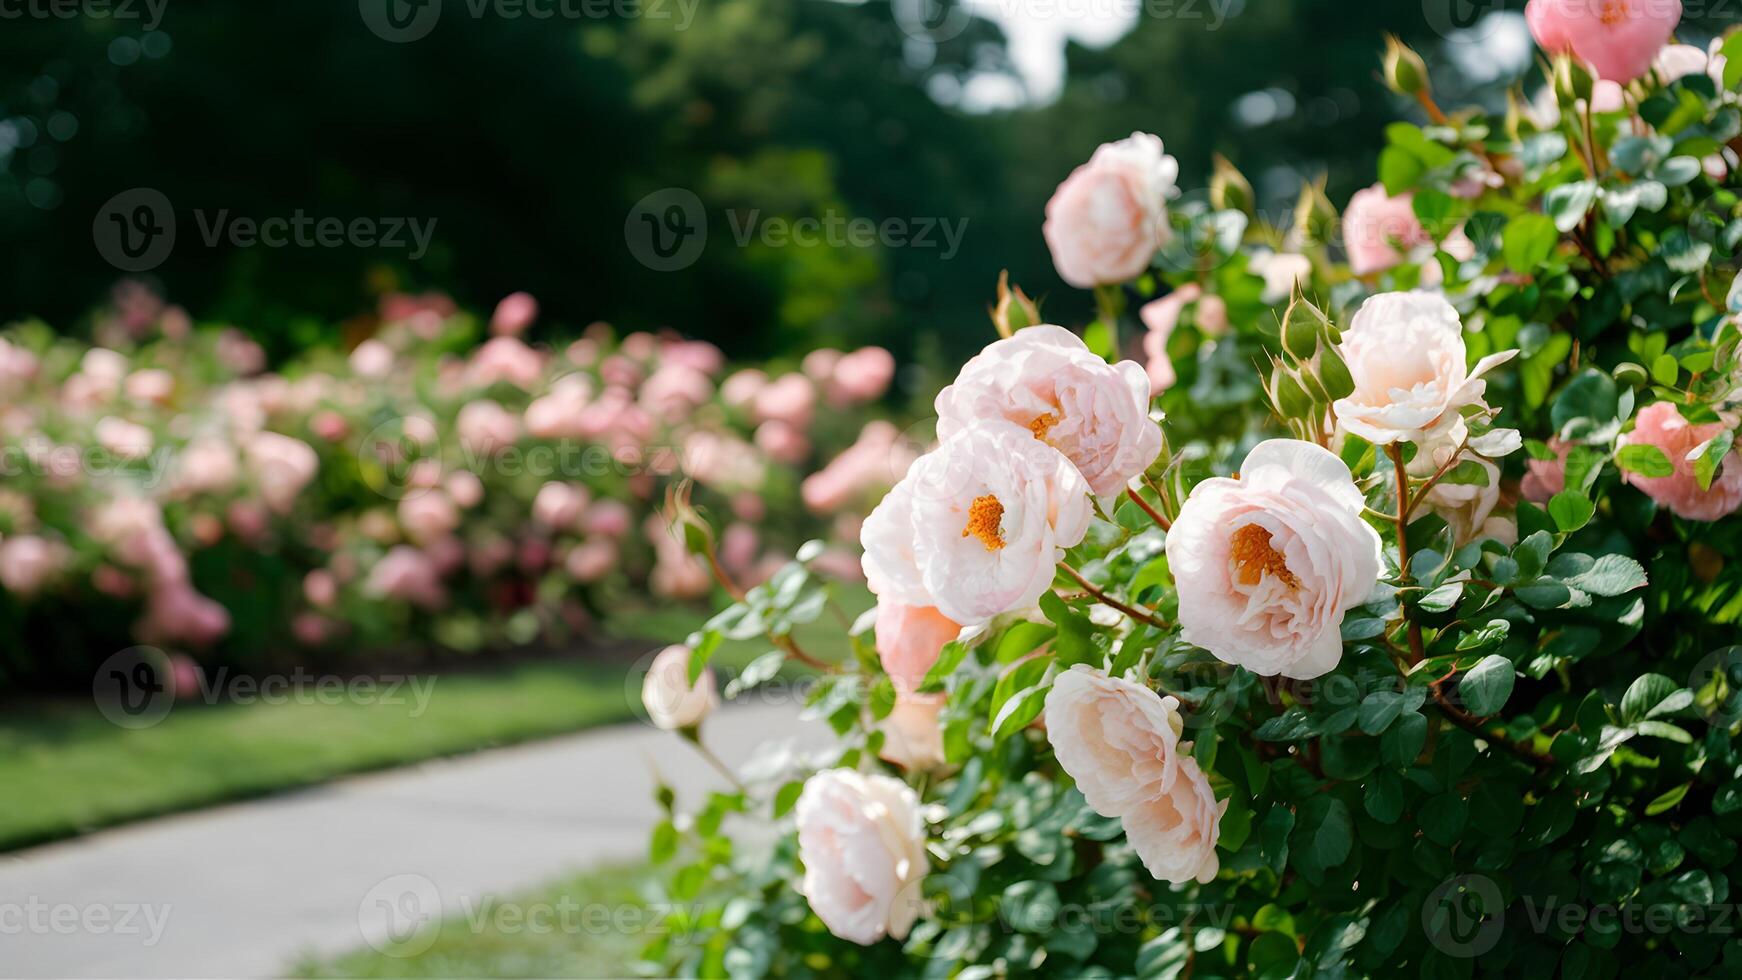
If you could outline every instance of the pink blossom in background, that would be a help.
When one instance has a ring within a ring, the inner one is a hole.
[[[1526,473],[1520,485],[1521,494],[1532,503],[1543,504],[1565,489],[1566,467],[1568,456],[1573,444],[1557,438],[1551,438],[1547,443],[1548,448],[1557,455],[1554,460],[1539,460],[1532,457],[1526,459]]]
[[[241,331],[228,328],[220,332],[216,347],[216,355],[219,361],[233,373],[240,376],[252,376],[266,369],[266,356],[263,348]]]
[[[131,575],[112,565],[102,564],[93,569],[92,576],[93,588],[99,593],[116,598],[126,599],[135,596],[138,584]]]
[[[427,610],[436,610],[446,602],[446,595],[433,564],[420,550],[408,545],[395,545],[370,570],[365,589],[374,595],[404,601]]]
[[[764,464],[757,450],[734,435],[702,430],[690,433],[685,439],[681,451],[681,461],[684,473],[698,482],[723,492],[758,489],[763,485],[766,475]]]
[[[467,403],[456,416],[455,428],[463,447],[471,453],[484,456],[492,455],[516,442],[520,435],[519,419],[496,402],[485,399]]]
[[[1188,283],[1177,288],[1166,296],[1149,302],[1139,309],[1139,317],[1147,329],[1143,343],[1152,397],[1173,387],[1177,380],[1177,375],[1167,351],[1167,346],[1186,306],[1202,297],[1202,289],[1196,283]]]
[[[656,370],[640,389],[640,403],[645,410],[659,420],[671,424],[683,421],[698,407],[708,402],[713,396],[714,386],[706,374],[689,366],[667,363]]]
[[[880,398],[887,390],[894,377],[896,366],[893,355],[881,347],[866,347],[843,356],[835,366],[827,386],[828,399],[831,405],[841,407],[869,402]]]
[[[209,646],[228,633],[231,623],[229,613],[222,605],[195,591],[191,585],[182,580],[158,587],[147,599],[145,616],[136,629],[140,636],[167,644],[184,644],[195,647]]]
[[[444,481],[443,485],[449,497],[462,509],[469,509],[476,506],[484,500],[485,488],[480,478],[475,474],[466,470],[458,470],[448,475]]]
[[[313,606],[320,608],[330,607],[337,601],[338,591],[338,582],[336,576],[328,569],[316,569],[306,574],[303,584],[304,598]]]
[[[1594,68],[1602,78],[1620,83],[1627,83],[1647,73],[1682,17],[1682,6],[1679,0],[1530,0],[1525,9],[1527,24],[1540,47],[1551,53],[1569,51]]]
[[[581,374],[569,374],[552,383],[548,392],[530,403],[525,412],[525,424],[530,435],[542,439],[584,438],[588,433],[580,420],[593,398],[593,384],[590,378]]]
[[[483,578],[491,577],[515,558],[514,544],[502,535],[494,533],[474,535],[467,553],[467,564],[473,574]]]
[[[564,569],[571,578],[583,584],[590,584],[602,579],[615,569],[619,561],[618,546],[611,540],[589,540],[569,550],[564,562]]]
[[[626,389],[635,389],[641,384],[647,373],[642,363],[620,353],[607,356],[601,363],[599,369],[600,376],[608,385]]]
[[[588,368],[597,363],[599,356],[599,346],[596,341],[588,338],[582,338],[571,342],[565,350],[564,355],[566,360],[575,367]]]
[[[411,494],[400,500],[398,506],[398,517],[408,539],[414,543],[424,545],[449,533],[459,526],[461,518],[459,509],[447,494],[438,489],[430,492]]]
[[[664,364],[687,367],[711,378],[723,370],[725,363],[724,353],[716,345],[703,341],[672,339],[662,340],[659,357]]]
[[[926,771],[943,765],[947,758],[939,719],[948,697],[942,693],[931,695],[897,695],[895,705],[878,727],[886,736],[879,757],[910,772]]]
[[[453,316],[457,311],[457,306],[451,298],[442,293],[433,291],[421,294],[390,293],[381,298],[378,310],[380,318],[387,322],[403,321],[420,314],[432,314],[443,319]]]
[[[250,544],[258,544],[265,538],[270,527],[271,516],[269,511],[258,502],[246,500],[238,500],[230,503],[225,510],[226,523],[231,532],[242,542]]]
[[[352,370],[361,377],[375,379],[386,377],[392,372],[396,355],[388,345],[378,339],[367,339],[360,343],[351,353],[348,360]]]
[[[536,494],[532,506],[532,514],[535,520],[554,531],[569,531],[575,527],[589,503],[589,493],[583,485],[553,481],[544,484]]]
[[[733,495],[731,501],[731,507],[733,514],[743,521],[754,523],[760,523],[767,515],[767,506],[761,495],[754,491],[742,491]]]
[[[1651,445],[1662,451],[1675,468],[1671,476],[1647,477],[1625,470],[1622,477],[1664,507],[1683,518],[1696,521],[1715,521],[1736,511],[1742,504],[1742,454],[1733,449],[1725,458],[1721,470],[1707,490],[1700,490],[1689,454],[1727,427],[1722,421],[1694,425],[1687,422],[1674,403],[1659,400],[1638,412],[1634,431],[1621,438],[1621,445]]]
[[[167,371],[160,369],[144,369],[132,373],[126,379],[124,387],[128,397],[137,402],[161,405],[167,405],[173,397],[175,389],[175,378]]]
[[[823,551],[811,564],[814,568],[828,576],[843,582],[860,583],[864,582],[864,572],[860,564],[860,556],[854,551],[843,547],[831,546]]]
[[[806,477],[801,486],[801,496],[807,508],[818,514],[830,514],[840,510],[850,502],[879,494],[901,479],[919,454],[892,423],[876,419],[866,425],[853,445],[832,460],[821,470]]]
[[[316,475],[319,468],[318,455],[306,444],[288,436],[272,432],[258,432],[249,437],[242,448],[258,492],[270,508],[280,514],[288,513],[303,490]]]
[[[35,595],[53,580],[65,565],[67,555],[64,545],[40,536],[26,534],[10,536],[0,540],[0,586],[9,592],[26,597]]]
[[[760,549],[760,536],[755,528],[740,522],[733,522],[722,531],[718,553],[719,559],[724,567],[735,576],[741,576],[752,569],[758,557]]]
[[[34,354],[0,337],[0,391],[23,386],[35,379],[39,369],[39,363]]]
[[[312,417],[309,424],[311,432],[318,438],[329,443],[343,441],[349,433],[349,423],[342,414],[332,411],[322,411]]]
[[[1389,196],[1380,183],[1354,193],[1343,215],[1342,228],[1344,244],[1352,271],[1357,275],[1367,275],[1391,269],[1405,259],[1403,252],[1433,242],[1413,210],[1413,193],[1407,192],[1395,197]]]
[[[129,460],[142,459],[151,453],[154,441],[151,431],[143,426],[110,415],[98,421],[93,431],[96,442],[104,449],[115,456]]]
[[[490,324],[491,333],[498,336],[518,336],[524,333],[537,318],[539,310],[538,302],[531,294],[524,292],[515,292],[501,300],[493,313]]]
[[[648,581],[655,594],[676,599],[694,599],[707,595],[713,584],[711,573],[699,559],[689,553],[684,543],[658,515],[650,515],[644,524],[644,533],[655,549],[656,561]]]
[[[807,353],[801,362],[801,371],[819,385],[826,385],[834,375],[837,366],[844,356],[842,351],[831,348],[820,348]]]
[[[636,331],[625,336],[619,348],[622,354],[637,361],[648,362],[653,360],[659,352],[659,342],[655,336],[644,331]]]
[[[438,576],[445,577],[456,572],[465,565],[467,556],[464,544],[455,535],[447,534],[435,538],[422,546],[424,552],[435,569]]]
[[[179,495],[226,492],[234,486],[239,477],[239,464],[229,441],[214,437],[202,437],[191,442],[176,456],[174,474],[174,490]]]
[[[808,458],[810,450],[810,441],[798,428],[780,419],[772,419],[758,426],[754,434],[755,445],[775,461],[790,465],[798,465]]]
[[[628,506],[618,500],[604,499],[595,502],[587,508],[581,519],[582,530],[589,536],[597,536],[619,538],[627,534],[632,526],[633,518]]]
[[[325,642],[331,632],[332,622],[314,612],[304,611],[295,615],[291,622],[291,631],[294,638],[303,646],[317,646]]]
[[[505,382],[529,391],[537,387],[544,370],[544,356],[514,336],[500,336],[491,339],[478,348],[467,365],[467,380],[471,385],[486,386],[499,382]]]
[[[721,399],[730,407],[736,410],[747,411],[751,409],[759,395],[769,382],[768,376],[761,370],[751,368],[739,370],[728,376],[722,384],[720,390]]]
[[[184,653],[177,652],[169,654],[169,671],[175,696],[180,699],[192,699],[198,696],[202,687],[203,673],[196,661]]]
[[[756,394],[754,401],[754,414],[759,421],[780,420],[800,430],[808,429],[814,412],[816,401],[816,389],[812,382],[801,373],[789,373],[773,381]]]

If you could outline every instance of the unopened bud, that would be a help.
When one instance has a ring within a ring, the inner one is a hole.
[[[1404,44],[1396,36],[1387,34],[1386,39],[1386,49],[1383,59],[1384,78],[1388,87],[1399,94],[1414,97],[1429,90],[1429,82],[1427,68],[1421,56]]]

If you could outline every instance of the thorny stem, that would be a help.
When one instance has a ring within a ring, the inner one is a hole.
[[[1127,488],[1126,492],[1129,498],[1141,509],[1164,531],[1170,531],[1172,523],[1168,518],[1143,499],[1139,493],[1132,489]]]
[[[1123,613],[1134,620],[1164,630],[1170,627],[1167,622],[1146,611],[1117,600],[1098,587],[1067,563],[1061,562],[1057,566],[1099,602]]]
[[[1394,443],[1386,449],[1393,462],[1397,486],[1396,534],[1398,543],[1400,584],[1409,585],[1412,579],[1409,569],[1409,552],[1407,538],[1410,505],[1407,472],[1400,445]],[[1420,662],[1425,654],[1424,645],[1420,627],[1404,605],[1403,612],[1406,624],[1412,662]]]

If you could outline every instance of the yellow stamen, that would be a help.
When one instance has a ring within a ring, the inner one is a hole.
[[[1230,556],[1240,570],[1239,579],[1243,585],[1257,585],[1266,573],[1279,579],[1291,589],[1299,588],[1299,580],[1288,568],[1285,557],[1271,545],[1272,533],[1257,524],[1247,524],[1236,530],[1230,540]]]
[[[1062,420],[1058,414],[1052,413],[1046,413],[1032,420],[1028,425],[1029,429],[1037,439],[1044,441],[1049,431]]]
[[[1002,503],[994,495],[989,494],[974,498],[970,506],[968,521],[962,533],[963,538],[971,536],[978,538],[988,552],[1004,548],[1005,543],[1001,535],[1000,525],[1004,510]]]

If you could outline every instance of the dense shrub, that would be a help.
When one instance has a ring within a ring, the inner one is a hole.
[[[1542,89],[1501,116],[1439,108],[1420,59],[1394,44],[1383,68],[1392,87],[1419,100],[1428,123],[1389,126],[1378,182],[1338,212],[1311,186],[1283,222],[1253,221],[1245,179],[1225,164],[1207,194],[1173,195],[1174,166],[1153,136],[1103,146],[1053,196],[1044,230],[1062,277],[1095,290],[1103,313],[1078,342],[1011,296],[995,316],[1002,334],[937,400],[940,440],[864,523],[865,570],[881,605],[854,630],[858,657],[819,674],[809,709],[834,727],[836,744],[760,759],[742,790],[715,793],[654,831],[653,858],[668,865],[675,922],[648,957],[680,975],[987,976],[1614,976],[1627,966],[1675,977],[1742,973],[1732,902],[1742,824],[1738,618],[1742,613],[1742,460],[1736,452],[1742,208],[1735,190],[1742,38],[1706,50],[1666,45],[1680,5],[1531,2],[1531,27],[1554,59]],[[796,565],[784,588],[752,593],[690,641],[693,680],[722,634],[767,629],[785,658],[792,621],[816,616],[827,576]],[[1136,386],[1119,337],[1140,320],[1149,391]],[[779,835],[737,833],[774,819]]]

